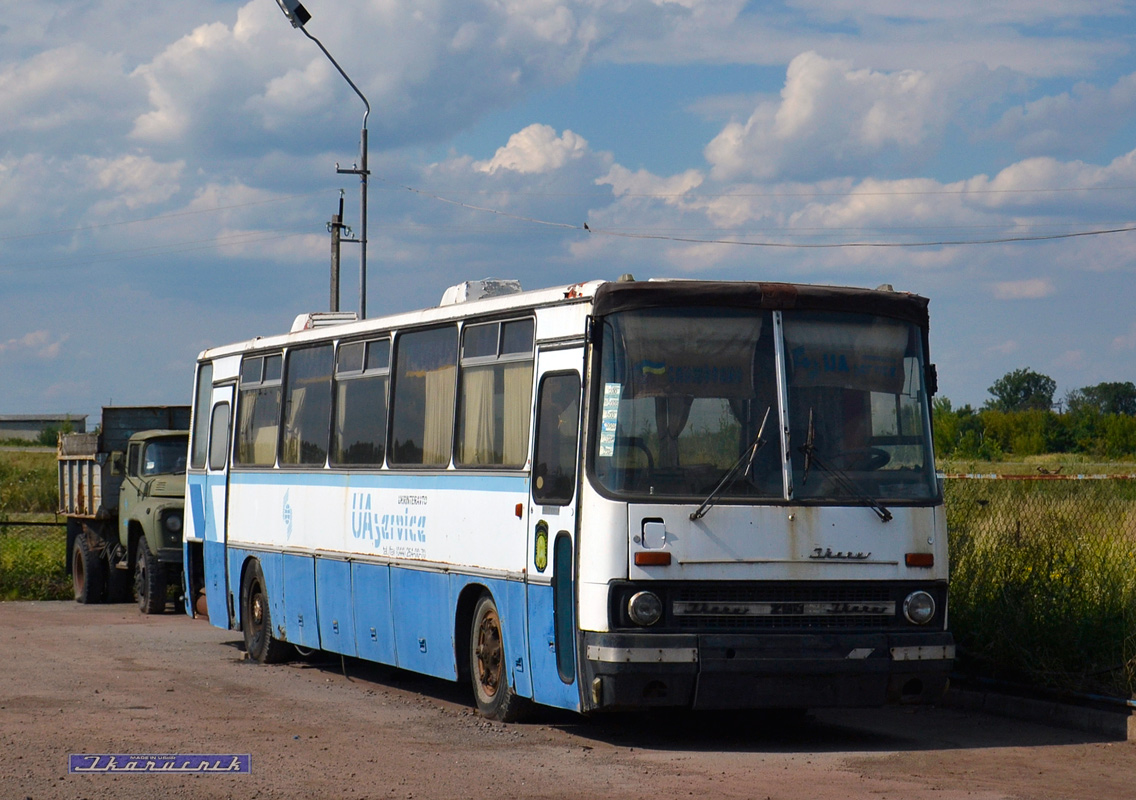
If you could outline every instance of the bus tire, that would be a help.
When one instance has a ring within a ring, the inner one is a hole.
[[[262,664],[278,663],[287,660],[290,654],[290,648],[288,644],[276,638],[272,632],[272,623],[268,597],[262,569],[258,561],[252,560],[242,577],[241,596],[241,626],[248,657]]]
[[[139,537],[136,551],[134,582],[134,589],[139,609],[144,614],[160,614],[165,612],[167,588],[164,569],[156,557],[150,551],[145,537]]]
[[[82,604],[102,603],[106,592],[106,571],[105,562],[98,552],[91,550],[85,531],[80,531],[75,539],[72,552],[72,572],[74,599]]]
[[[477,708],[482,716],[503,722],[515,722],[523,718],[530,709],[531,703],[525,698],[518,696],[510,683],[503,641],[501,619],[492,596],[487,593],[478,598],[474,611],[470,639],[470,676]]]

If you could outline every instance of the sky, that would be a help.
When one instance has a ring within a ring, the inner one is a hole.
[[[884,284],[930,298],[932,360],[938,365],[940,396],[979,407],[995,379],[1025,366],[1055,379],[1058,394],[1102,382],[1136,380],[1136,5],[1118,0],[900,2],[889,0],[303,0],[312,17],[305,29],[325,46],[369,101],[368,317],[436,305],[448,285],[486,277],[519,279],[526,289],[621,276],[780,281],[875,287]],[[71,413],[97,418],[104,404],[190,403],[194,357],[207,347],[286,331],[297,314],[329,308],[330,221],[343,195],[345,222],[360,233],[360,181],[335,171],[358,163],[365,106],[315,43],[291,26],[274,0],[155,3],[150,0],[0,0],[0,414]],[[341,309],[359,307],[359,247],[342,245]]]

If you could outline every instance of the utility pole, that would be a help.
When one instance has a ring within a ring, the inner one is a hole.
[[[368,136],[367,123],[371,108],[369,102],[360,90],[321,42],[303,27],[311,20],[311,15],[299,0],[277,0],[278,5],[293,27],[298,29],[316,44],[364,104],[365,110],[362,121],[360,140],[361,161],[349,169],[343,169],[336,163],[337,174],[351,174],[360,176],[361,211],[360,234],[358,238],[341,238],[339,240],[360,244],[360,282],[359,319],[367,318],[366,304],[367,298],[367,210],[368,188]]]
[[[332,221],[327,224],[327,228],[331,235],[331,267],[330,290],[330,311],[339,312],[340,289],[339,285],[340,275],[340,247],[342,232],[345,231],[350,236],[350,228],[343,223],[344,199],[342,189],[340,193],[338,214],[333,215]]]

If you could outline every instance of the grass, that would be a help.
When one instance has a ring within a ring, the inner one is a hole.
[[[0,600],[51,600],[70,599],[72,595],[71,578],[66,573],[66,536],[64,527],[43,527],[14,524],[0,526]]]
[[[56,459],[54,449],[0,450],[0,522],[14,523],[0,525],[0,600],[38,600],[69,599],[72,595],[70,578],[66,573],[66,528],[23,525],[19,522],[54,522],[58,499]]]
[[[945,489],[951,556],[951,626],[960,648],[959,668],[967,674],[1062,690],[1132,697],[1136,688],[1136,480],[1031,481],[947,479]]]
[[[55,451],[46,449],[0,451],[0,520],[17,513],[31,513],[54,512],[58,505],[58,482]]]

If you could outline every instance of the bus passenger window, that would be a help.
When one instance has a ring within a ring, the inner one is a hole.
[[[229,442],[229,414],[230,408],[228,403],[218,403],[213,409],[211,416],[211,430],[208,459],[209,469],[216,471],[222,470],[226,467]]]
[[[198,371],[194,411],[191,466],[195,469],[203,469],[206,464],[207,447],[209,427],[207,412],[212,391],[213,364],[208,362],[202,364]]]
[[[335,465],[382,466],[385,451],[390,340],[384,338],[363,343],[358,342],[340,346],[335,379],[335,412],[331,461]]]
[[[571,502],[575,490],[579,423],[580,378],[576,372],[548,375],[542,379],[538,397],[538,417],[532,481],[532,497],[539,503],[551,505],[566,505]]]
[[[276,444],[280,421],[282,354],[248,357],[242,362],[239,397],[237,443],[235,463],[240,465],[273,466],[275,462]]]
[[[288,353],[288,371],[285,383],[284,428],[280,459],[280,464],[293,465],[323,466],[327,457],[331,399],[331,378],[333,357],[331,344],[316,347],[293,350]]]
[[[396,340],[392,410],[390,463],[409,466],[418,465],[444,467],[449,464],[452,444],[457,358],[457,327],[450,326],[401,334]]]
[[[533,370],[533,319],[499,322],[464,327],[458,405],[458,432],[455,463],[460,466],[492,466],[522,468],[527,458]]]

